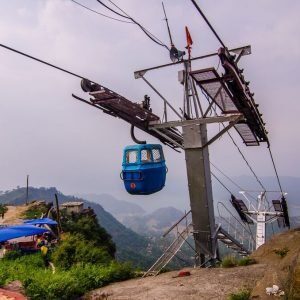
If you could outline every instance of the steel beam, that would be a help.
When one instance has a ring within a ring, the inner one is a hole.
[[[155,128],[150,129],[155,132],[162,137],[165,138],[165,139],[178,147],[183,149],[183,146],[167,135],[163,133],[157,129]]]
[[[236,122],[242,120],[243,120],[243,118],[242,114],[232,114],[230,115],[224,116],[210,117],[195,119],[191,120],[173,121],[166,122],[159,124],[156,122],[150,122],[149,124],[149,128],[154,128],[156,129],[174,127],[180,127],[189,125],[193,126],[194,125],[206,124],[213,123],[232,122]]]
[[[207,143],[207,131],[206,124],[191,124],[183,126],[183,134],[186,163],[188,183],[192,216],[192,221],[194,230],[193,232],[195,243],[197,253],[203,254],[207,256],[211,259],[215,259],[217,245],[213,237],[215,230],[215,223],[213,202],[211,180],[211,173],[210,168],[208,147],[203,148],[201,147]],[[195,263],[200,265],[200,260]],[[202,249],[206,249],[204,254]]]
[[[239,120],[243,119],[243,117],[242,116],[235,118],[235,121],[230,121],[228,126],[224,127],[221,131],[212,138],[204,145],[203,144],[203,148],[208,146],[218,139],[219,138],[226,132],[234,126]]]
[[[191,61],[208,58],[211,57],[219,55],[217,54],[219,53],[216,52],[212,53],[196,57],[192,58],[189,60],[182,60],[174,63],[170,63],[153,67],[147,68],[148,69],[139,70],[134,72],[135,79],[141,78],[145,73],[149,71],[158,69],[171,66],[180,64]],[[243,55],[247,55],[251,54],[251,46],[249,45],[245,46],[231,49],[228,51],[230,52],[240,53],[240,51],[244,50]]]

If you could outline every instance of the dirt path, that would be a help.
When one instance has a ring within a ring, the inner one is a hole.
[[[21,215],[30,207],[25,205],[22,205],[18,206],[7,206],[8,210],[5,214],[3,220],[0,216],[0,225],[5,225],[18,224],[22,223],[21,216]]]
[[[220,268],[212,269],[185,269],[191,271],[191,276],[173,278],[179,272],[168,272],[155,277],[140,278],[118,283],[115,283],[103,288],[93,291],[83,299],[87,299],[128,300],[170,300],[175,299],[200,300],[223,300],[227,299],[229,294],[238,290],[243,286],[253,288],[258,280],[263,276],[265,265],[260,264],[244,267],[238,267],[230,269],[224,269]]]

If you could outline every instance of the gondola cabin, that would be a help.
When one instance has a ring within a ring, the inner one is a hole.
[[[138,195],[148,195],[160,191],[164,187],[166,178],[166,170],[167,170],[163,153],[162,146],[158,144],[139,144],[125,147],[123,156],[123,160],[121,178],[123,179],[125,187],[128,193]]]

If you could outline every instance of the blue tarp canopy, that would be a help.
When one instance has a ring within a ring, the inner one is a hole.
[[[42,219],[38,219],[24,220],[25,225],[26,224],[35,225],[57,225],[57,222],[49,218],[40,218]]]
[[[16,226],[11,226],[3,228],[0,228],[0,242],[2,242],[13,239],[21,237],[30,236],[41,234],[42,234],[49,231],[48,230],[43,228],[38,227],[31,225],[14,225]]]

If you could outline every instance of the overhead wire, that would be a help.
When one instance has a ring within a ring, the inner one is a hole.
[[[235,146],[238,150],[240,154],[245,162],[247,166],[253,175],[260,186],[262,187],[263,191],[266,191],[266,189],[262,183],[261,181],[256,174],[248,161],[238,145],[237,144],[232,136],[228,130],[227,133],[229,136],[231,140]],[[201,88],[202,95],[203,94],[208,101],[210,103],[208,95],[207,96]],[[217,112],[216,107],[211,106],[214,111],[217,116]],[[224,129],[225,127],[224,123],[221,123],[223,127]]]
[[[119,13],[107,5],[101,1],[100,0],[96,0],[96,1],[109,10],[114,13],[124,18],[131,19],[131,17],[127,16],[124,15]]]
[[[79,6],[80,6],[92,12],[107,18],[110,19],[120,22],[124,23],[133,24],[135,23],[131,21],[127,21],[115,18],[104,14],[90,8],[74,0],[71,0],[71,1]]]
[[[203,12],[198,5],[195,0],[191,0],[194,5],[205,21],[214,34],[215,36],[224,48],[226,48],[225,44],[224,43],[219,36],[213,27],[208,20]]]
[[[231,195],[235,194],[219,179],[213,172],[211,172],[212,176],[221,184],[223,188],[227,190],[230,194]],[[254,236],[253,235],[250,227],[248,223],[246,223],[248,227],[248,229],[253,240],[254,240]],[[218,168],[217,168],[210,162],[214,167],[222,173]],[[232,216],[240,223],[233,214]],[[224,175],[227,177],[225,174]],[[219,214],[220,216],[220,213]]]
[[[112,1],[110,0],[108,0],[108,1],[123,13],[129,18],[137,25],[148,35],[149,35],[154,39],[160,43],[158,44],[165,46],[169,51],[169,49],[162,41],[149,31],[143,26],[135,20],[127,13]]]
[[[223,187],[225,189],[231,194],[229,195],[233,195],[234,193],[220,180],[212,171],[211,173],[212,175]]]
[[[251,198],[256,201],[258,200],[248,191],[239,185],[231,178],[226,174],[223,171],[210,161],[210,164],[219,172],[226,178],[235,186],[241,191],[242,191],[248,194],[250,198]]]
[[[143,30],[147,31],[147,33],[148,33],[154,38],[162,44],[164,44],[161,40],[149,31],[146,28],[136,21],[127,13],[117,5],[111,0],[108,0],[108,1],[123,13],[135,23],[139,26],[142,26]]]
[[[237,144],[231,134],[227,131],[227,133],[235,146],[238,150],[243,159],[254,176],[256,180],[262,188],[265,192],[266,190],[266,189],[262,183],[261,181],[256,174],[248,161]],[[225,125],[223,123],[223,125],[225,129]]]
[[[270,144],[268,148],[271,159],[273,166],[276,176],[278,183],[282,196],[284,196],[284,195],[281,184],[277,170],[273,156],[271,149],[271,148]]]
[[[16,53],[31,59],[39,62],[43,64],[47,65],[51,67],[59,70],[75,77],[82,79],[88,79],[85,77],[80,75],[73,72],[69,71],[66,69],[62,68],[50,63],[33,56],[25,53],[21,51],[17,50],[13,48],[0,43],[0,47],[4,48],[8,50]],[[94,82],[94,81],[89,80],[89,81]]]
[[[243,159],[254,176],[256,180],[266,193],[266,189],[258,177],[242,152],[236,143],[231,134],[227,131],[228,134],[231,140],[238,150]],[[191,0],[194,5],[205,21],[223,47],[226,49],[226,47],[224,43],[219,36],[202,11],[198,5],[195,0]],[[283,191],[274,159],[271,149],[270,145],[269,143],[268,148],[269,152],[274,170],[276,175],[277,180],[282,196],[284,197]],[[211,163],[216,169],[228,179],[235,185],[239,187],[238,185]],[[218,181],[227,191],[231,193],[231,191],[215,176],[212,172],[212,174]],[[272,227],[273,235],[274,233],[273,224],[271,223]],[[266,199],[270,207],[269,201],[266,196]],[[222,122],[222,124],[225,129],[225,126]]]
[[[169,51],[169,47],[153,34],[138,22],[129,15],[112,1],[109,0],[110,3],[120,10],[123,14],[120,13],[110,7],[104,3],[100,0],[96,0],[97,2],[112,12],[124,18],[129,19],[139,27],[153,42],[165,48]]]
[[[227,175],[214,164],[210,161],[210,164],[225,177],[240,190],[244,191],[242,190],[245,190],[240,186]]]
[[[203,12],[198,5],[195,0],[191,0],[191,1],[194,5],[205,21],[216,37],[224,48],[226,48],[225,44],[224,43],[219,36]],[[246,163],[248,167],[261,187],[262,187],[265,192],[266,190],[264,186],[256,174],[253,169],[250,165],[246,158],[238,146],[229,132],[227,130],[227,132],[231,139],[234,145],[235,145],[243,159]],[[282,191],[277,172],[270,148],[269,146],[269,149],[273,164],[280,187],[281,191]],[[225,126],[222,122],[222,124],[225,129]],[[206,98],[208,98],[205,93]],[[201,89],[202,93],[204,92]]]

